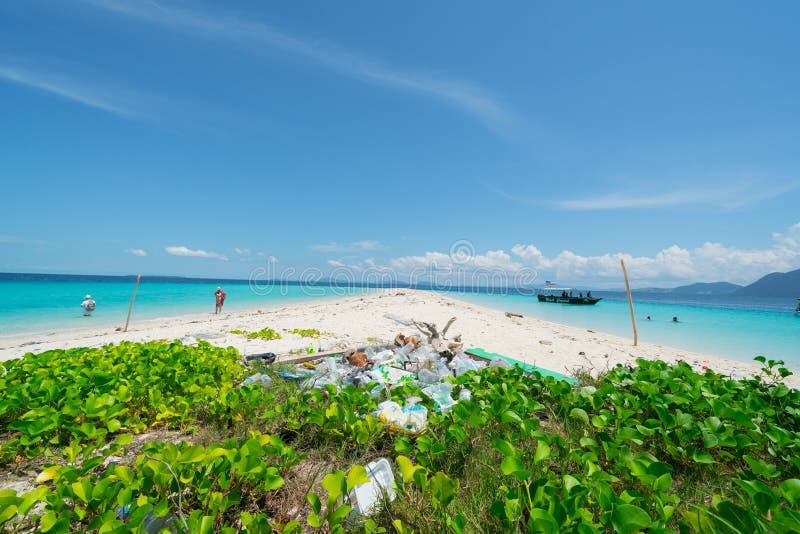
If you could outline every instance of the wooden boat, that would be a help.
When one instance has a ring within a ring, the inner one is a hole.
[[[590,292],[584,295],[573,288],[563,288],[547,287],[542,289],[537,296],[539,302],[555,303],[577,305],[593,305],[603,299],[601,298],[592,297]],[[577,297],[574,293],[578,293]]]

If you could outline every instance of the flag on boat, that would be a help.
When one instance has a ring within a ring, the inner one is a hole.
[[[545,283],[546,287],[553,287],[557,284],[551,281],[547,280]]]

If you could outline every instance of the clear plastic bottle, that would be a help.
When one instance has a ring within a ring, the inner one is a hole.
[[[177,517],[174,514],[170,513],[162,517],[155,517],[151,511],[144,518],[142,522],[142,530],[148,534],[158,534],[165,529],[176,534],[178,531]]]

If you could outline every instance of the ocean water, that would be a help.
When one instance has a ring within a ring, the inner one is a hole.
[[[692,297],[652,294],[634,295],[639,340],[750,362],[757,355],[784,360],[789,368],[800,374],[800,317],[794,317],[795,295],[784,299],[768,299],[701,296]],[[52,277],[42,279],[17,279],[0,274],[0,334],[70,329],[97,325],[110,326],[124,325],[135,280],[110,277]],[[228,296],[224,310],[232,311],[368,293],[375,289],[323,285],[305,286],[284,284],[252,287],[246,283],[232,281],[149,279],[145,278],[139,286],[131,322],[192,313],[214,313],[214,289],[221,284]],[[573,306],[538,302],[535,297],[514,294],[447,292],[448,296],[507,311],[513,311],[551,321],[632,338],[630,319],[625,293],[592,292],[604,299],[595,306]],[[88,292],[97,301],[97,309],[91,318],[83,317],[80,303]],[[673,316],[680,318],[678,324],[671,321]]]
[[[783,359],[790,370],[800,374],[800,318],[794,315],[795,299],[739,298],[724,296],[696,296],[684,297],[669,295],[634,295],[634,307],[639,340],[749,362],[759,354],[771,359]],[[479,304],[509,311],[513,311],[546,320],[626,337],[633,339],[631,322],[627,299],[624,293],[594,291],[593,295],[604,299],[594,306],[576,306],[538,302],[535,296],[491,294],[465,294],[461,298]],[[678,317],[679,323],[672,322],[673,317]],[[649,314],[651,321],[644,320]]]
[[[134,280],[87,278],[74,280],[0,280],[0,335],[48,330],[60,330],[93,326],[124,326],[135,284]],[[327,298],[358,295],[375,290],[364,288],[350,288],[323,286],[276,285],[252,287],[245,283],[199,281],[195,283],[159,281],[155,282],[144,279],[138,287],[131,321],[169,317],[185,314],[206,313],[213,314],[215,307],[214,291],[220,284],[228,295],[223,310],[233,311]],[[86,294],[90,294],[98,306],[91,317],[83,317],[80,305]]]

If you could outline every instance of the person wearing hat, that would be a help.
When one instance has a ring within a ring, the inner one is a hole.
[[[224,303],[224,301],[227,295],[221,287],[217,287],[215,294],[216,303],[215,314],[220,314]]]
[[[91,295],[87,294],[84,300],[81,305],[83,309],[83,316],[91,316],[91,313],[95,310],[96,306],[95,301],[91,297]]]

